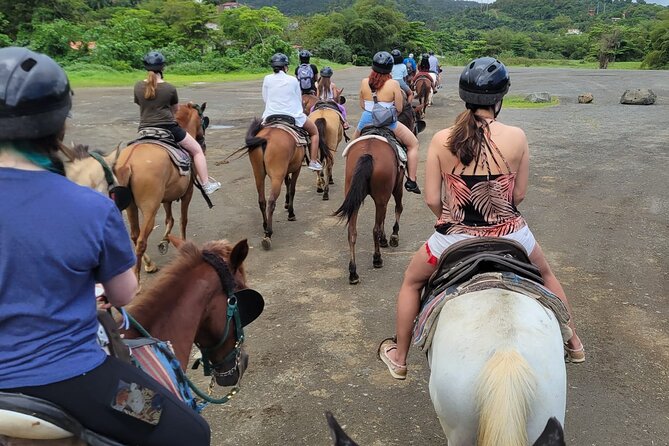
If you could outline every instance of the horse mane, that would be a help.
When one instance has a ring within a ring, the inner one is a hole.
[[[89,157],[89,146],[87,145],[76,143],[78,144],[73,144],[68,153],[68,155],[72,157],[72,161],[85,159]]]

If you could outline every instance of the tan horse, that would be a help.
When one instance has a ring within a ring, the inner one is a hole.
[[[157,267],[146,253],[147,241],[154,227],[155,219],[158,209],[162,203],[165,210],[165,231],[159,246],[160,253],[166,253],[169,245],[168,237],[174,225],[171,204],[177,200],[181,200],[181,238],[185,240],[188,217],[188,208],[192,197],[194,177],[192,172],[188,175],[181,175],[164,148],[156,144],[144,143],[129,146],[122,150],[114,168],[119,184],[129,187],[132,192],[132,200],[126,211],[130,226],[130,234],[135,247],[137,262],[135,269],[136,275],[140,277],[141,260],[144,260],[146,272],[155,272]],[[204,151],[204,128],[202,115],[206,107],[206,102],[200,106],[190,103],[179,105],[175,118],[178,124],[199,141]],[[139,211],[143,220],[140,227]]]
[[[99,154],[99,159],[90,154],[88,146],[77,144],[68,151],[67,155],[61,157],[64,165],[67,178],[80,185],[91,188],[107,196],[107,194],[114,181],[113,174],[111,178],[105,174],[107,169],[110,174],[113,167],[120,153],[120,146],[106,155]]]
[[[329,200],[329,185],[334,184],[332,176],[332,172],[334,163],[334,156],[344,135],[344,131],[339,112],[326,108],[313,111],[308,118],[315,123],[319,133],[319,139],[324,142],[327,147],[328,156],[324,158],[323,171],[316,172],[317,182],[317,192],[323,192],[323,200]]]

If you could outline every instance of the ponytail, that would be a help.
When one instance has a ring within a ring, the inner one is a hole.
[[[147,80],[144,91],[144,99],[151,99],[155,98],[156,92],[156,88],[158,81],[158,77],[160,74],[152,71],[148,71]]]
[[[479,153],[484,144],[487,144],[486,137],[489,133],[489,126],[486,119],[475,114],[476,110],[481,107],[466,103],[467,109],[457,117],[446,146],[460,161],[464,166],[468,166]]]
[[[318,83],[317,95],[319,99],[325,101],[329,99],[328,97],[331,90],[331,79],[327,77],[321,77]]]

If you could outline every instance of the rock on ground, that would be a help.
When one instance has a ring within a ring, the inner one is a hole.
[[[547,103],[551,102],[551,95],[547,92],[535,92],[537,93],[532,93],[528,95],[525,97],[525,101],[535,103]]]
[[[592,93],[585,93],[578,96],[578,103],[583,103],[585,104],[592,103],[594,99],[594,97]]]
[[[640,105],[651,105],[655,103],[657,96],[651,89],[627,89],[623,94],[620,101],[621,104]]]

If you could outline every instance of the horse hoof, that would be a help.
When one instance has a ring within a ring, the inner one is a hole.
[[[390,246],[393,247],[398,247],[399,243],[399,236],[395,235],[392,235],[390,239]]]
[[[349,280],[349,284],[354,285],[356,285],[360,283],[359,277],[357,276],[353,277],[350,277]]]
[[[159,243],[158,247],[160,254],[165,255],[168,251],[169,246],[169,242],[166,240],[164,240]]]
[[[294,215],[289,215],[288,217],[288,221],[296,221],[296,216]]]
[[[389,247],[388,246],[388,242],[387,239],[383,238],[385,239],[381,239],[379,242],[380,247],[385,248]]]
[[[382,268],[383,266],[383,261],[381,260],[377,262],[375,260],[373,263],[373,267],[377,269]]]
[[[332,178],[330,178],[328,182],[329,185],[334,185],[334,182]]]
[[[284,205],[284,209],[287,209],[285,210],[289,209],[289,204],[287,203],[285,204]]]
[[[271,248],[271,239],[268,237],[264,237],[261,242],[262,246],[265,250],[270,250]]]
[[[319,187],[318,186],[316,190],[318,194],[319,193],[323,193],[324,192],[323,188]]]
[[[323,201],[328,201],[329,199],[329,195],[328,193],[324,193],[323,196]]]

